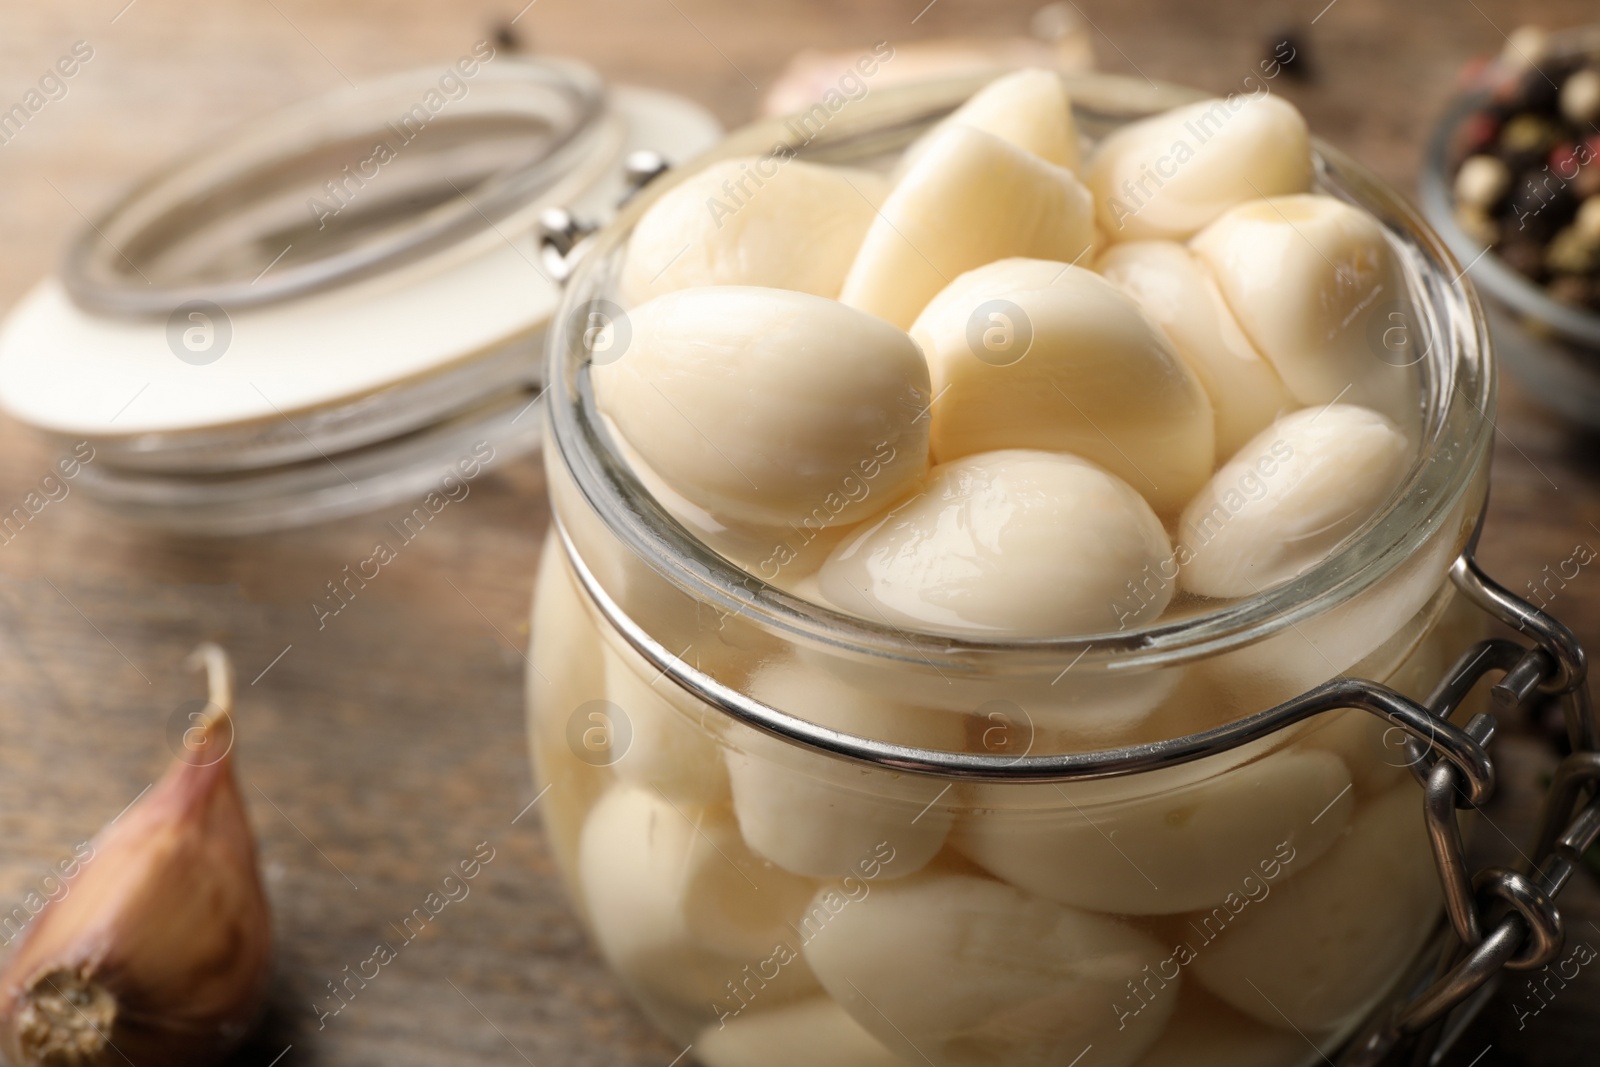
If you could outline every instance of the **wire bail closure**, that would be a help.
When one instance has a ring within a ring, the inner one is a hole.
[[[1089,753],[1009,757],[922,749],[851,735],[811,723],[726,686],[674,655],[633,620],[601,586],[558,517],[555,530],[580,587],[605,619],[637,653],[685,692],[755,730],[846,760],[928,777],[987,782],[1074,782],[1119,777],[1186,763],[1245,745],[1317,714],[1361,707],[1407,732],[1413,773],[1424,788],[1423,815],[1444,897],[1447,922],[1423,958],[1423,972],[1400,984],[1400,993],[1374,1011],[1337,1061],[1339,1067],[1379,1067],[1431,1032],[1434,1064],[1486,1001],[1499,971],[1541,968],[1560,952],[1565,935],[1556,899],[1600,833],[1600,756],[1583,647],[1567,626],[1501,587],[1476,564],[1476,534],[1449,571],[1452,581],[1472,603],[1529,639],[1530,644],[1498,637],[1468,648],[1423,705],[1371,680],[1339,677],[1238,722],[1178,739]],[[1560,699],[1574,751],[1560,766],[1547,797],[1532,863],[1519,870],[1499,867],[1470,872],[1456,812],[1486,804],[1495,789],[1495,766],[1488,752],[1501,715],[1520,712],[1547,695]],[[1496,714],[1477,714],[1462,728],[1449,721],[1465,699],[1491,674],[1501,675],[1489,690]]]

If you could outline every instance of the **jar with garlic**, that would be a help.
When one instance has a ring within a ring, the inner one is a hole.
[[[597,947],[646,1012],[709,1067],[819,1067],[1241,1064],[1288,1067],[1329,1056],[1380,1010],[1429,943],[1442,903],[1417,781],[1441,766],[1483,774],[1458,693],[1436,718],[1420,701],[1481,634],[1484,618],[1448,577],[1471,540],[1486,494],[1492,376],[1477,308],[1429,231],[1367,173],[1311,139],[1296,109],[1267,93],[1213,100],[1111,78],[1020,72],[992,82],[952,81],[875,94],[817,121],[761,123],[648,190],[587,249],[553,340],[547,469],[556,520],[537,577],[528,694],[533,755],[551,847]]]

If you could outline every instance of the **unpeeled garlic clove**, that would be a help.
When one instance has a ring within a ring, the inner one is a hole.
[[[1180,584],[1188,591],[1207,597],[1232,598],[1247,596],[1289,580],[1313,566],[1371,517],[1399,483],[1412,453],[1408,441],[1390,422],[1373,411],[1351,405],[1336,404],[1292,413],[1262,432],[1221,468],[1184,511],[1179,528]]]
[[[202,1065],[218,1063],[251,1030],[265,1003],[271,963],[271,916],[257,866],[255,843],[232,768],[231,747],[214,757],[217,746],[232,746],[232,673],[222,649],[208,643],[195,651],[210,675],[209,717],[184,736],[192,758],[178,757],[151,791],[100,833],[69,894],[45,906],[0,975],[0,1045],[14,1067],[98,1067],[124,1063]]]
[[[1009,449],[1037,449],[1074,453],[1100,465],[1137,489],[1160,514],[1174,515],[1210,476],[1215,453],[1212,405],[1198,377],[1130,297],[1090,270],[1042,260],[1007,259],[967,272],[941,291],[916,320],[911,333],[927,357],[934,399],[930,443],[935,463],[945,463],[973,453]]]
[[[1092,1044],[1097,1065],[1128,1067],[1159,1037],[1177,997],[1180,980],[1168,980],[1137,1016],[1120,1028],[1115,1006],[1129,996],[1128,987],[1168,954],[1154,938],[1114,918],[1071,909],[990,880],[963,874],[925,873],[906,880],[841,887],[824,886],[800,925],[809,935],[803,950],[820,983],[866,1030],[907,1061],[945,1067],[1048,1067],[1069,1063]]]
[[[1430,341],[1409,297],[1403,275],[1378,222],[1366,212],[1325,195],[1298,195],[1248,202],[1230,210],[1192,240],[1191,248],[1209,269],[1244,332],[1278,372],[1287,388],[1302,405],[1327,404],[1339,400],[1372,408],[1408,427],[1417,419],[1419,389],[1412,366],[1423,358]]]
[[[1016,450],[973,455],[933,469],[917,494],[841,544],[822,566],[820,588],[831,602],[862,617],[899,626],[995,635],[1060,636],[1100,632],[1158,617],[1173,594],[1173,582],[1153,579],[1145,599],[1134,600],[1126,587],[1158,573],[1172,552],[1161,522],[1143,498],[1119,478],[1083,459],[1062,453]]]
[[[903,493],[926,469],[929,391],[926,361],[908,335],[872,316],[814,295],[767,288],[724,286],[679,291],[658,298],[629,313],[631,339],[620,357],[592,368],[597,403],[654,472],[684,498],[724,522],[783,527],[848,525],[878,512]]]
[[[1131,241],[1112,246],[1097,262],[1096,271],[1130,296],[1164,332],[1204,386],[1213,407],[1217,457],[1226,460],[1277,417],[1299,406],[1271,364],[1255,349],[1238,324],[1207,271],[1182,244],[1160,241]]]
[[[1095,196],[1099,223],[1112,241],[1152,239],[1185,240],[1240,202],[1309,190],[1313,172],[1307,124],[1292,104],[1270,95],[1234,95],[1177,108],[1125,126],[1103,139],[1087,164],[1086,181]]]
[[[749,285],[799,291],[835,298],[865,233],[889,189],[886,179],[875,173],[818,165],[774,155],[726,160],[711,164],[662,195],[639,220],[631,237],[619,285],[626,301],[637,304],[671,291],[710,285]]]
[[[907,329],[930,299],[962,273],[1003,258],[1021,256],[1070,262],[1086,254],[1092,240],[1093,198],[1073,174],[991,134],[963,125],[944,127],[925,148],[886,200],[865,237],[838,298],[845,304],[866,311]]]

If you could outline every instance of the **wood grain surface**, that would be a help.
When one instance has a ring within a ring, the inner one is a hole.
[[[323,629],[310,604],[342,567],[365,557],[393,509],[308,530],[219,542],[148,534],[109,520],[77,492],[51,505],[0,552],[0,903],[20,901],[51,865],[135,798],[167,762],[167,718],[200,690],[178,665],[198,639],[217,638],[234,652],[241,680],[238,755],[277,919],[278,962],[271,1016],[238,1064],[430,1065],[456,1063],[667,1067],[683,1051],[653,1034],[585,943],[558,886],[536,817],[516,818],[532,798],[520,699],[529,588],[547,515],[538,462],[524,459],[479,480]],[[54,0],[50,3],[0,3],[0,107],[7,107],[78,39],[92,43],[95,57],[0,153],[0,306],[12,305],[54,262],[67,236],[137,174],[248,117],[319,91],[412,66],[447,63],[522,10],[514,29],[526,48],[585,59],[611,78],[678,90],[708,105],[729,125],[744,121],[793,50],[952,35],[1025,33],[1032,0],[783,0],[552,0],[434,4],[406,0]],[[1569,26],[1595,14],[1582,0],[1307,0],[1291,3],[1081,0],[1101,67],[1223,91],[1235,88],[1283,27],[1298,27],[1316,77],[1282,86],[1319,132],[1410,191],[1424,136],[1460,65],[1524,20]],[[1594,442],[1539,411],[1509,383],[1501,396],[1493,504],[1482,554],[1494,573],[1517,590],[1580,543],[1600,544],[1600,470]],[[1591,967],[1534,1015],[1513,981],[1451,1059],[1460,1066],[1593,1064],[1600,1039],[1600,967]],[[496,855],[465,900],[453,904],[338,1016],[319,1020],[311,1005],[483,841]],[[1487,854],[1516,855],[1553,758],[1535,740],[1509,739],[1504,788],[1479,839]],[[49,470],[55,455],[15,424],[0,422],[0,503],[9,509]],[[1552,604],[1592,647],[1600,646],[1600,574],[1587,569]],[[1600,899],[1586,874],[1563,901],[1572,936],[1600,946]]]

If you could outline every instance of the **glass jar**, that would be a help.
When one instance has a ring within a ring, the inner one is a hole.
[[[1252,598],[1137,629],[1070,639],[996,640],[911,632],[835,612],[804,596],[821,547],[798,529],[751,573],[723,559],[672,518],[631,470],[596,410],[588,376],[595,319],[619,320],[615,281],[634,221],[680,174],[664,176],[594,240],[573,277],[550,340],[546,465],[555,517],[537,577],[527,698],[540,807],[558,865],[595,944],[647,1014],[709,1067],[795,1065],[1290,1065],[1320,1061],[1342,1046],[1371,1062],[1445,1013],[1396,1015],[1436,964],[1457,964],[1462,950],[1436,931],[1442,904],[1461,925],[1478,914],[1449,861],[1460,860],[1456,807],[1492,789],[1487,717],[1473,715],[1472,680],[1502,670],[1507,703],[1582,679],[1581,653],[1548,649],[1566,633],[1540,615],[1539,647],[1477,640],[1499,592],[1469,561],[1486,495],[1494,382],[1481,312],[1442,245],[1401,200],[1340,153],[1318,144],[1318,188],[1363,207],[1383,224],[1416,298],[1422,347],[1420,449],[1403,485],[1380,513],[1308,574]],[[982,83],[956,80],[873,94],[835,114],[820,133],[780,119],[746,128],[699,162],[766,153],[879,167]],[[1066,79],[1080,127],[1091,137],[1195,96],[1112,76]]]

